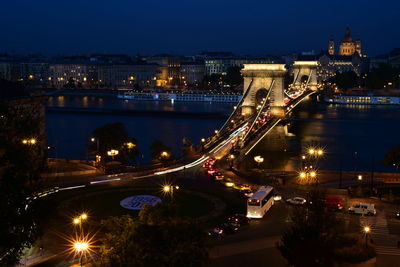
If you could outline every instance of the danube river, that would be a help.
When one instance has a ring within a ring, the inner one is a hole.
[[[94,129],[107,123],[118,122],[123,122],[131,135],[135,137],[139,143],[138,147],[142,155],[142,162],[150,162],[150,154],[149,147],[153,141],[158,139],[173,148],[175,155],[181,155],[182,138],[187,137],[194,142],[198,143],[201,138],[209,136],[222,125],[225,119],[233,109],[233,104],[224,103],[182,102],[168,102],[119,100],[112,97],[58,96],[53,96],[48,99],[47,126],[48,142],[51,147],[50,156],[73,159],[84,159],[88,158],[87,145]],[[346,170],[378,170],[394,171],[393,167],[383,167],[381,161],[386,151],[393,146],[400,144],[399,136],[400,128],[400,106],[361,106],[329,105],[310,100],[298,106],[292,116],[287,139],[293,140],[303,148],[313,143],[324,146],[327,152],[325,159],[321,164],[324,169],[338,169],[340,164]],[[68,112],[75,109],[83,110],[88,112]],[[111,112],[94,112],[99,110]]]

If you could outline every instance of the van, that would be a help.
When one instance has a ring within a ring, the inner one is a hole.
[[[376,211],[374,207],[374,204],[371,204],[360,203],[353,205],[348,209],[349,213],[364,215],[368,215],[371,216],[376,214]]]
[[[342,198],[338,196],[326,196],[325,199],[325,204],[328,209],[333,210],[341,210],[343,209],[343,205]]]

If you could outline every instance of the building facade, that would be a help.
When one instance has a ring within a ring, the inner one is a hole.
[[[203,62],[196,61],[194,62],[182,62],[181,65],[181,73],[184,84],[185,85],[196,85],[200,83],[202,81],[205,74],[205,66]]]
[[[225,58],[206,58],[205,61],[205,74],[209,76],[213,74],[219,74],[226,75],[227,72],[230,67],[239,67],[243,68],[244,64],[261,64],[274,63],[274,61],[270,59],[266,58],[261,58],[241,57],[229,57]]]

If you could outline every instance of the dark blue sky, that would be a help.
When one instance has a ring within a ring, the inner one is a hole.
[[[252,0],[93,0],[1,0],[0,17],[0,52],[17,53],[69,54],[100,53],[144,53],[148,54],[164,53],[192,54],[206,50],[231,51],[241,54],[277,54],[295,51],[305,51],[325,49],[331,35],[338,41],[342,38],[346,25],[351,27],[353,37],[362,39],[364,51],[371,55],[387,52],[395,47],[400,47],[400,2],[395,0],[339,0],[335,1],[313,0],[282,1]]]

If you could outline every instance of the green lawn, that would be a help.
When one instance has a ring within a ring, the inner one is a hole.
[[[128,214],[134,216],[138,215],[138,211],[126,209],[120,206],[120,201],[127,197],[135,195],[152,195],[160,197],[164,201],[171,201],[169,197],[162,194],[159,190],[145,189],[132,189],[128,191],[109,191],[97,192],[97,195],[82,194],[81,198],[72,201],[65,206],[67,213],[71,213],[84,211],[88,212],[93,219],[104,219],[110,216],[118,216]],[[172,201],[177,204],[179,214],[182,216],[195,217],[203,216],[213,209],[213,204],[209,200],[199,196],[191,195],[190,193],[178,192],[180,191],[174,193],[174,197]]]

